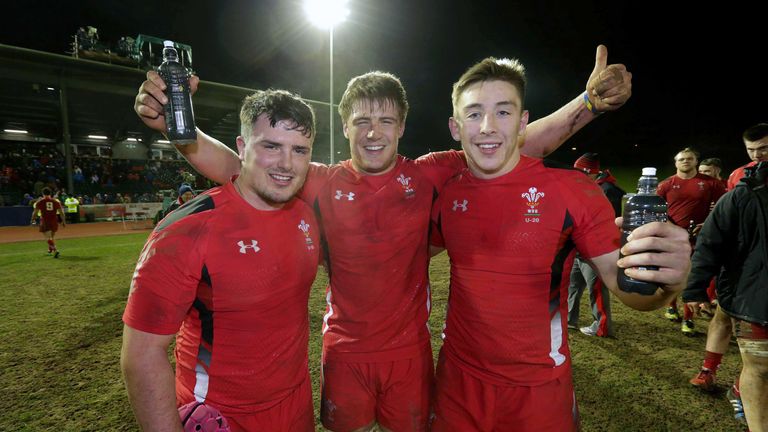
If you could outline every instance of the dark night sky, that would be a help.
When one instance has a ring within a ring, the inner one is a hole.
[[[633,72],[633,98],[621,110],[598,119],[554,154],[553,158],[569,162],[585,151],[599,151],[605,164],[648,164],[669,165],[676,150],[691,145],[702,151],[704,157],[720,156],[729,170],[747,161],[740,137],[744,128],[767,119],[768,84],[765,78],[766,35],[763,14],[738,2],[718,2],[707,8],[702,3],[666,2],[529,1],[519,2],[384,0],[350,0],[351,16],[334,31],[335,101],[339,98],[348,79],[355,75],[377,69],[393,72],[404,81],[412,107],[400,153],[412,156],[453,146],[446,124],[450,111],[450,85],[470,65],[486,56],[517,57],[527,66],[529,82],[527,105],[533,119],[542,117],[580,93],[593,66],[595,46],[601,42],[608,46],[609,63],[622,62]],[[0,43],[63,54],[78,26],[97,26],[102,41],[116,42],[120,36],[152,35],[192,45],[195,70],[202,79],[255,88],[287,88],[311,99],[328,100],[328,36],[306,22],[299,0],[190,2],[26,1],[3,6],[7,11],[0,33]]]

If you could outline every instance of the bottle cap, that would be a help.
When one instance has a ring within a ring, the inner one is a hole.
[[[654,167],[644,167],[642,170],[642,176],[655,176],[656,174],[656,168]]]
[[[166,40],[163,42],[164,48],[174,48],[174,42],[169,40]]]

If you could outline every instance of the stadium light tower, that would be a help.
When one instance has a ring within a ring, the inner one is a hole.
[[[348,0],[304,0],[304,9],[310,22],[320,28],[329,30],[329,116],[330,138],[330,163],[334,164],[334,118],[333,85],[333,32],[335,26],[345,20],[349,13],[347,6]]]

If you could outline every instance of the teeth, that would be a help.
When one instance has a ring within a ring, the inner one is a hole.
[[[378,145],[380,146],[366,146],[365,149],[369,151],[377,151],[382,149],[385,147],[382,145]]]
[[[292,177],[279,175],[275,174],[270,175],[277,180],[282,181],[289,181],[291,178]]]
[[[478,146],[482,149],[492,149],[500,146],[498,145],[500,144],[479,144]]]

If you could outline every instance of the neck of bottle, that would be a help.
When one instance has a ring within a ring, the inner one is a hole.
[[[638,194],[656,194],[657,187],[658,181],[656,177],[646,176],[641,176],[638,182]]]
[[[178,61],[178,56],[176,50],[172,48],[165,48],[163,51],[163,59],[166,61]]]

